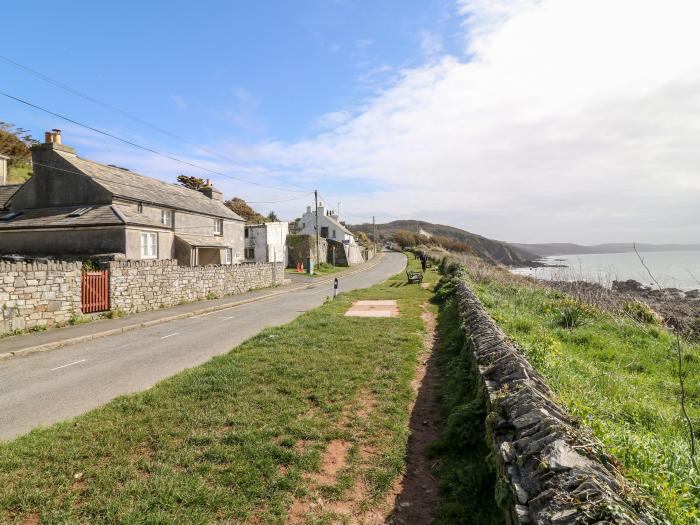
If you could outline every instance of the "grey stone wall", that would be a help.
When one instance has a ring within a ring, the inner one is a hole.
[[[484,389],[488,415],[486,421],[487,437],[498,474],[497,499],[502,505],[508,525],[523,524],[552,525],[589,524],[663,524],[637,500],[633,506],[628,495],[632,493],[621,474],[590,433],[555,403],[553,394],[540,376],[488,315],[475,295],[463,281],[455,289],[466,346],[474,358],[474,367]]]
[[[79,315],[81,304],[81,263],[51,262],[14,263],[0,261],[0,335],[16,330],[24,330],[42,326],[46,327],[66,323],[73,312]]]
[[[154,260],[152,261],[113,261],[109,263],[110,277],[110,309],[117,309],[130,313],[175,306],[180,303],[205,299],[214,295],[218,297],[242,293],[252,289],[263,288],[282,284],[284,276],[284,263],[251,263],[189,267],[179,266],[175,260]]]

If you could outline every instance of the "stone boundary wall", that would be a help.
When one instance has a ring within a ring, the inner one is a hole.
[[[284,263],[248,263],[229,265],[191,266],[178,266],[175,260],[155,260],[153,261],[111,261],[107,266],[110,271],[110,309],[131,313],[170,307],[187,302],[242,293],[253,289],[264,288],[282,284],[284,277]]]
[[[81,263],[69,262],[0,262],[0,335],[14,331],[53,326],[67,323],[73,313],[80,314],[81,300]]]
[[[632,505],[621,496],[629,491],[621,474],[597,443],[589,431],[580,426],[566,411],[555,403],[553,394],[541,377],[489,316],[474,293],[462,280],[455,289],[466,348],[474,358],[473,363],[485,393],[488,415],[486,419],[487,439],[498,476],[497,499],[503,506],[508,525],[525,524],[550,525],[591,524],[662,524],[649,509],[640,508],[639,504]]]

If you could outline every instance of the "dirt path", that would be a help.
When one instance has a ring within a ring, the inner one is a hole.
[[[432,476],[433,462],[426,457],[426,450],[429,445],[440,438],[442,429],[442,422],[439,403],[436,398],[439,381],[438,370],[434,350],[437,344],[436,315],[427,311],[422,316],[426,329],[426,342],[424,350],[413,386],[417,391],[416,401],[411,413],[410,426],[411,432],[408,443],[406,472],[401,482],[400,493],[395,497],[394,509],[386,522],[391,524],[414,525],[432,523],[439,498],[437,490],[437,479]]]

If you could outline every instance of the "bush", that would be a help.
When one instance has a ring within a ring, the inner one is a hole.
[[[566,329],[573,329],[584,325],[591,321],[593,315],[593,311],[592,307],[573,299],[565,299],[559,303],[555,319],[555,324]]]
[[[637,321],[642,323],[658,325],[662,323],[661,317],[647,304],[638,300],[631,300],[623,303],[623,311]]]

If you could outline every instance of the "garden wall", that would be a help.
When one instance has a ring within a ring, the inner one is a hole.
[[[175,260],[156,260],[154,261],[113,261],[107,264],[110,271],[110,308],[130,313],[175,306],[181,303],[242,293],[253,289],[271,287],[282,283],[284,278],[284,263],[248,263],[232,265],[191,266],[178,266]]]
[[[80,313],[81,299],[81,264],[73,262],[0,262],[0,335],[17,330],[24,330],[66,323],[73,313]]]
[[[650,511],[638,504],[633,507],[625,496],[631,492],[611,459],[601,449],[592,435],[555,403],[553,394],[540,376],[488,315],[475,295],[461,279],[455,292],[459,308],[466,349],[474,358],[473,364],[484,391],[488,415],[486,419],[487,438],[498,475],[496,498],[503,508],[508,525],[523,524],[552,525],[588,524],[661,524]]]

